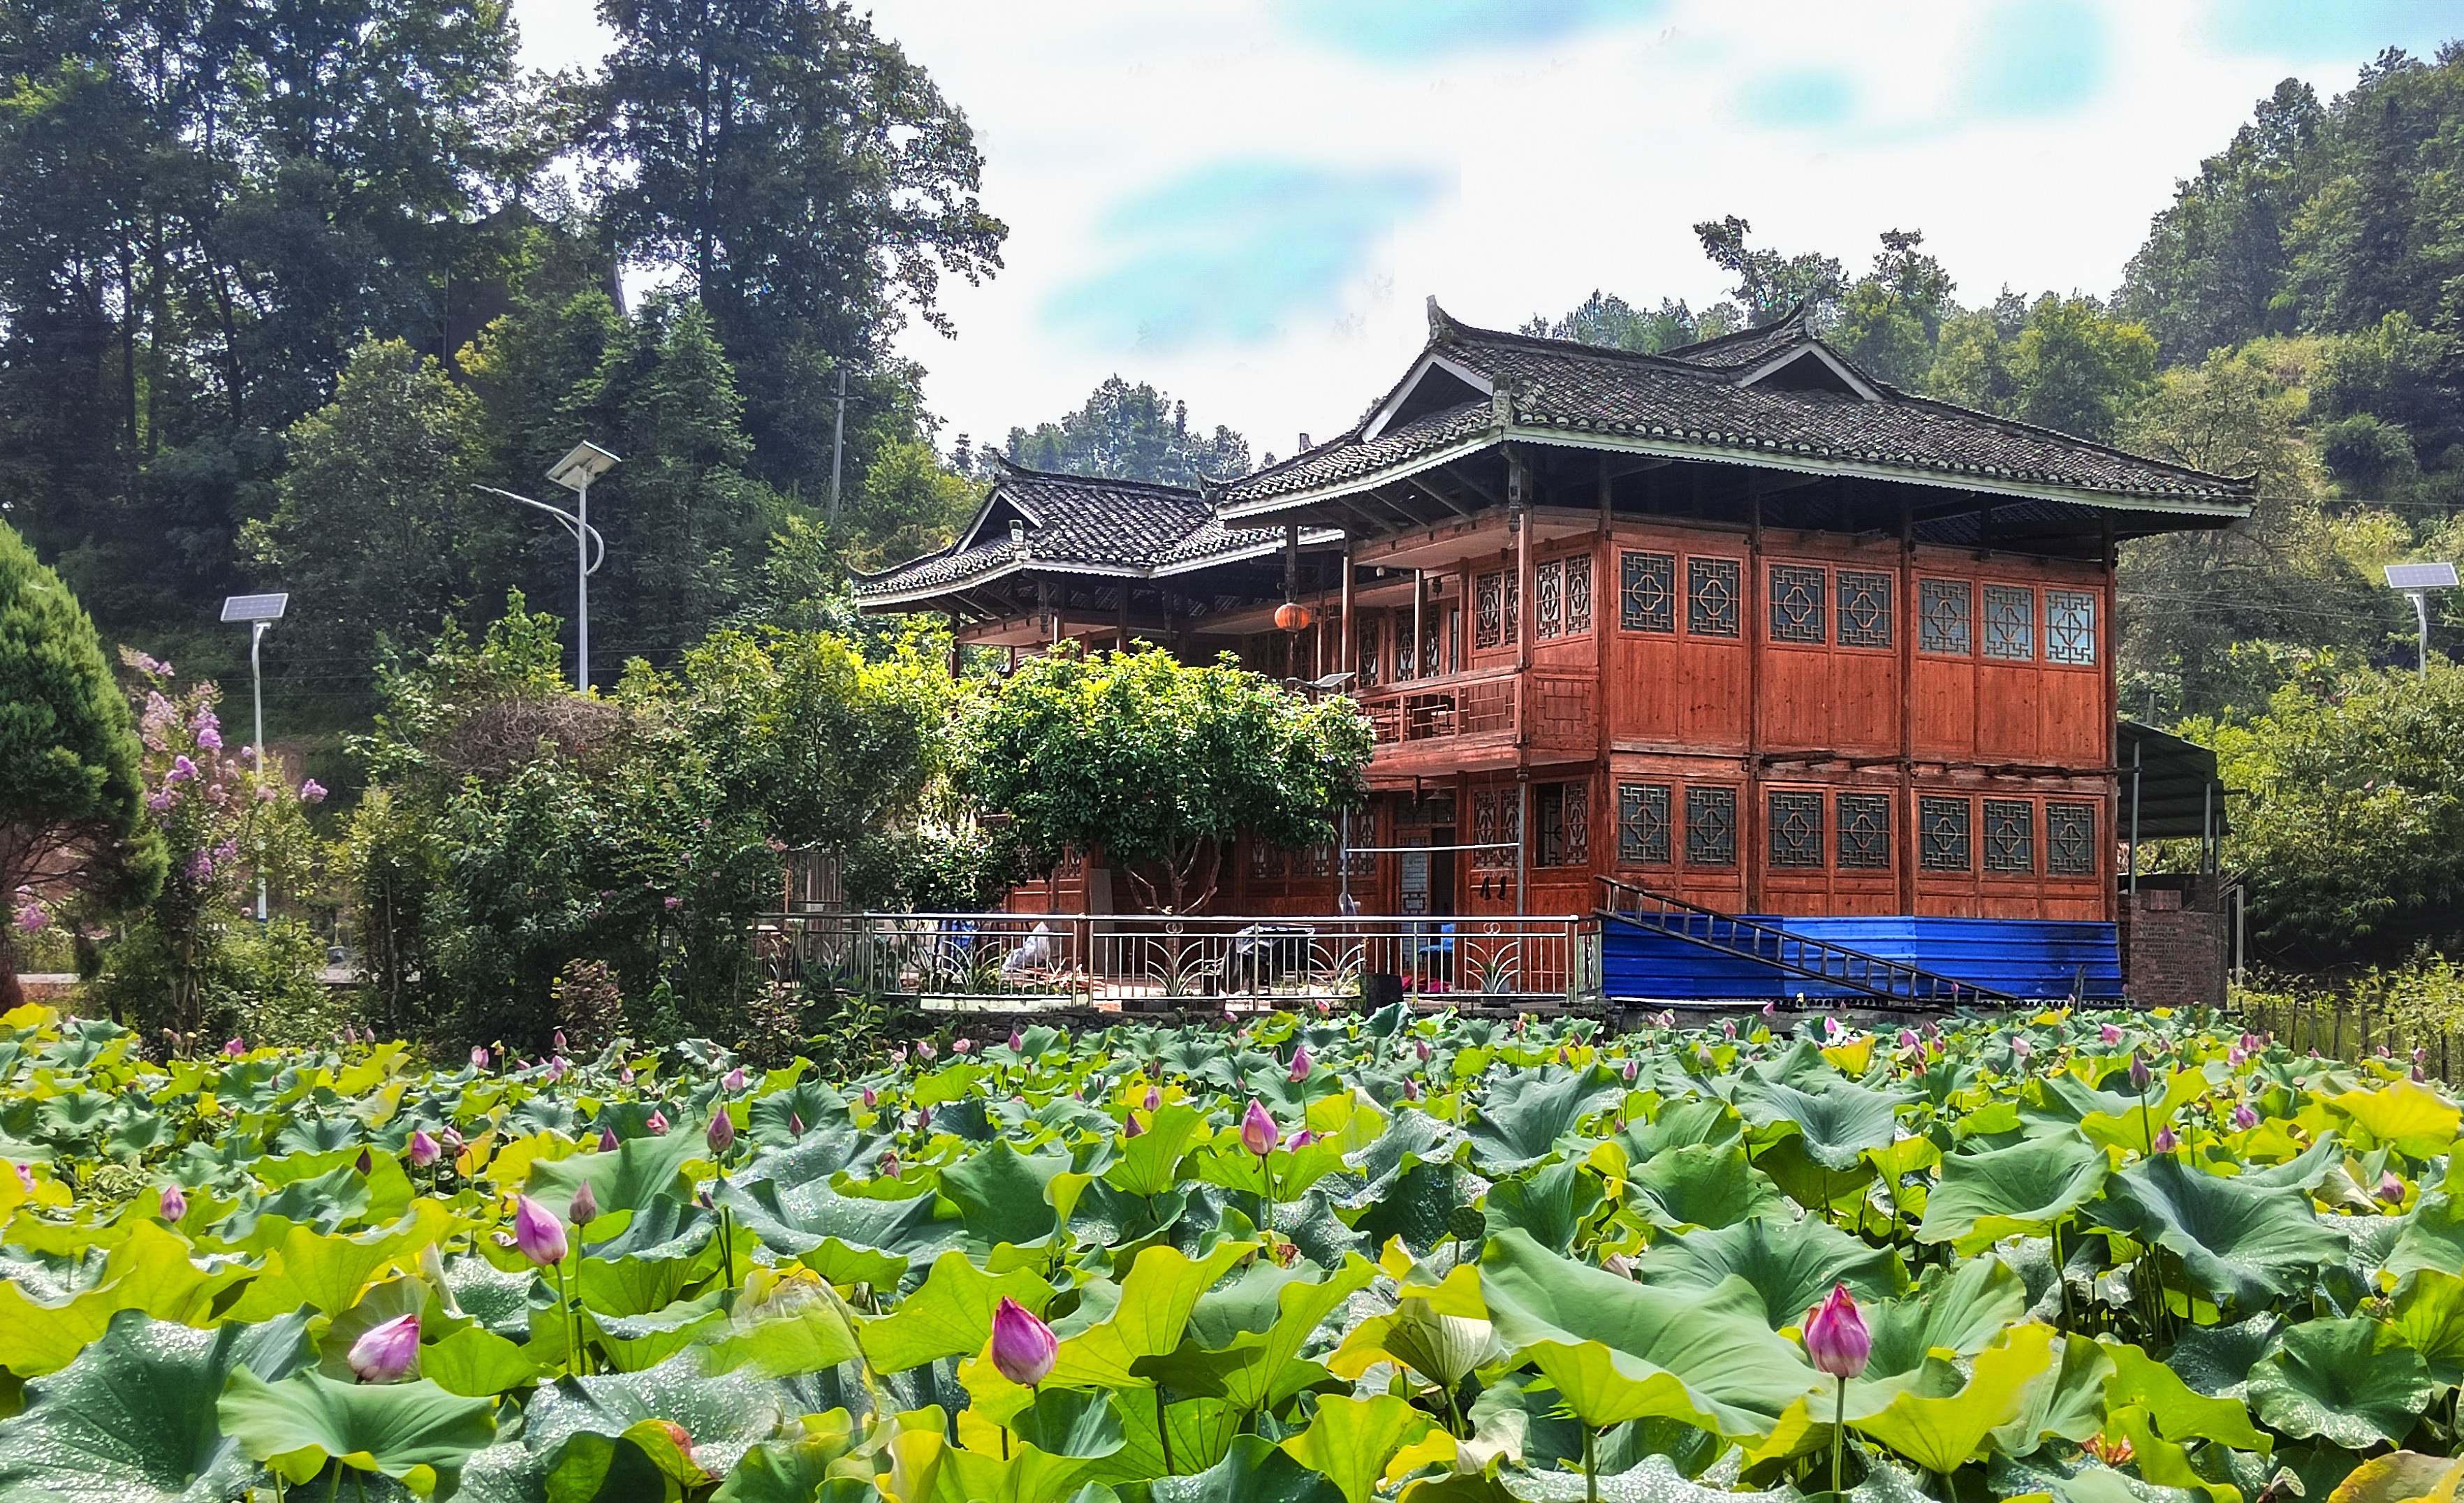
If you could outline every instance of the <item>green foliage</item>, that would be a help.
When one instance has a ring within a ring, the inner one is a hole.
[[[1523,334],[1653,354],[1740,330],[1744,317],[1731,303],[1720,302],[1696,313],[1683,300],[1663,298],[1657,310],[1633,306],[1618,296],[1596,290],[1583,303],[1557,320],[1536,315],[1522,327]]]
[[[848,526],[850,538],[858,540],[849,556],[859,566],[904,563],[949,544],[981,500],[979,487],[943,464],[930,444],[918,440],[888,443],[876,453],[856,494]]]
[[[126,701],[115,684],[93,626],[55,573],[42,566],[15,531],[0,524],[0,875],[10,919],[0,934],[0,994],[14,996],[15,935],[49,916],[34,899],[90,895],[107,908],[145,900],[160,884],[165,863],[162,842],[144,824],[140,746]]]
[[[1100,849],[1154,900],[1176,912],[1196,908],[1213,892],[1223,848],[1243,829],[1284,847],[1305,847],[1332,838],[1331,813],[1361,799],[1360,772],[1371,756],[1369,728],[1349,700],[1334,696],[1313,703],[1231,663],[1189,668],[1158,649],[1089,656],[1064,652],[1034,658],[974,707],[967,723],[967,790],[984,809],[1005,813],[1030,859],[1048,868],[1067,848]],[[1147,862],[1161,867],[1161,893],[1139,867]]]
[[[1186,403],[1176,401],[1143,381],[1133,387],[1116,374],[1103,380],[1081,408],[1034,429],[1012,428],[1003,449],[1009,460],[1034,470],[1188,486],[1238,477],[1252,468],[1249,445],[1242,435],[1220,424],[1211,434],[1190,431]]]

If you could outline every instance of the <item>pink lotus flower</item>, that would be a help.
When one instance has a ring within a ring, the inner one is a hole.
[[[2107,1023],[2101,1026],[2100,1034],[2102,1043],[2109,1046],[2116,1045],[2122,1042],[2123,1034],[2119,1027],[2111,1023]]]
[[[739,1093],[746,1089],[748,1082],[746,1072],[739,1067],[731,1070],[723,1076],[721,1082],[723,1089],[731,1093]]]
[[[577,1188],[569,1204],[568,1218],[577,1231],[598,1219],[600,1210],[593,1188],[588,1181],[584,1181]]]
[[[188,1201],[178,1183],[164,1186],[159,1199],[158,1215],[167,1225],[175,1225],[185,1218],[188,1210]],[[27,1187],[30,1191],[33,1185],[29,1182]]]
[[[603,1127],[597,1144],[600,1152],[616,1152],[619,1147],[619,1141],[611,1127]]]
[[[1918,1035],[1911,1029],[1903,1028],[1898,1036],[1899,1047],[1911,1050],[1918,1048],[1920,1043]]]
[[[1023,1053],[1023,1038],[1022,1030],[1015,1028],[1008,1040],[1008,1048],[1015,1053]]]
[[[470,1062],[473,1068],[482,1070],[488,1068],[490,1057],[489,1050],[483,1046],[474,1046],[470,1052]]]
[[[908,1056],[908,1050],[902,1046],[892,1050],[890,1056],[893,1067],[902,1066],[906,1063]]]
[[[634,1083],[636,1072],[628,1066],[621,1068],[619,1076],[620,1084],[628,1086]]]
[[[1145,1094],[1143,1105],[1147,1111],[1152,1112],[1159,1109],[1162,1103],[1159,1088],[1154,1085],[1150,1085]]]
[[[465,1147],[465,1139],[458,1130],[449,1124],[443,1129],[441,1137],[444,1148],[449,1152],[458,1156]]]
[[[1331,1002],[1322,999],[1315,1002],[1315,1008],[1318,1015],[1323,1018],[1331,1015]]]
[[[1305,1081],[1311,1072],[1312,1062],[1305,1046],[1296,1047],[1289,1065],[1288,1081],[1294,1083]]]
[[[860,1099],[864,1108],[870,1111],[877,1106],[877,1094],[873,1088],[868,1086],[861,1089]]]
[[[1049,1325],[1005,1295],[997,1307],[992,1323],[990,1357],[995,1367],[1007,1381],[1033,1388],[1051,1373],[1057,1357],[1057,1339]]]
[[[1724,1039],[1733,1041],[1738,1036],[1736,1025],[1733,1020],[1723,1021],[1722,1027]]]
[[[2178,1140],[2168,1123],[2159,1128],[2151,1145],[2153,1152],[2159,1155],[2170,1155],[2178,1148]]]
[[[552,1049],[561,1053],[568,1048],[567,1036],[562,1028],[557,1028],[552,1035]]]
[[[953,1042],[952,1050],[954,1054],[962,1055],[970,1053],[974,1049],[973,1040],[962,1037]]]
[[[562,1225],[543,1205],[527,1196],[517,1196],[513,1236],[516,1249],[535,1265],[547,1267],[561,1263],[568,1250],[566,1236]]]
[[[929,1062],[935,1056],[936,1050],[930,1039],[917,1041],[914,1050],[915,1057],[922,1062]]]
[[[2259,1117],[2247,1102],[2236,1104],[2233,1112],[2231,1119],[2235,1128],[2246,1131],[2255,1127],[2259,1121]]]
[[[415,1131],[408,1142],[407,1158],[413,1168],[425,1168],[434,1163],[439,1156],[439,1145],[430,1135],[423,1129]]]
[[[1838,1282],[1824,1302],[1809,1312],[1802,1332],[1807,1353],[1816,1370],[1839,1380],[1860,1376],[1870,1361],[1871,1337],[1857,1305],[1843,1284]]]
[[[662,1112],[654,1108],[646,1122],[647,1129],[653,1136],[664,1136],[669,1130],[671,1124]]]
[[[2033,1051],[2032,1047],[2026,1039],[2014,1036],[2011,1042],[2011,1050],[2015,1059],[2024,1062],[2030,1057]]]
[[[799,1114],[791,1112],[788,1122],[791,1138],[800,1139],[805,1131],[805,1124]]]
[[[29,1165],[21,1162],[12,1162],[11,1166],[23,1191],[30,1196],[36,1192],[37,1183]]]
[[[881,1155],[877,1164],[878,1178],[895,1179],[900,1171],[900,1161],[894,1152],[886,1152]]]
[[[419,1315],[415,1312],[381,1323],[366,1330],[350,1348],[346,1360],[353,1373],[364,1383],[391,1383],[405,1378],[418,1353],[420,1329]]]
[[[1631,1084],[1639,1077],[1639,1062],[1630,1058],[1623,1063],[1621,1071],[1621,1075],[1624,1082]]]
[[[1250,1152],[1263,1158],[1276,1146],[1281,1137],[1278,1125],[1260,1100],[1253,1098],[1242,1121],[1240,1134],[1243,1144]]]
[[[705,1136],[706,1143],[713,1154],[724,1158],[736,1144],[737,1135],[731,1116],[723,1110],[714,1115],[707,1127]]]
[[[1311,1131],[1305,1129],[1295,1135],[1289,1141],[1288,1147],[1294,1151],[1306,1148],[1317,1140],[1317,1136]]]

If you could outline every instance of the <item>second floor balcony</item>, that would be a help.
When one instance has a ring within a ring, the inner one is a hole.
[[[1599,735],[1596,680],[1589,673],[1505,668],[1400,683],[1362,692],[1354,697],[1373,727],[1376,766],[1429,762],[1452,765],[1465,753],[1524,747],[1550,752],[1583,752],[1596,748]]]

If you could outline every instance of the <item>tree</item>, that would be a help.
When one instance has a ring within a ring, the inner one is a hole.
[[[115,684],[94,627],[56,574],[41,564],[15,531],[0,523],[0,893],[9,894],[10,922],[0,926],[0,1004],[16,1005],[15,935],[48,920],[55,900],[81,896],[107,908],[121,908],[149,899],[165,874],[164,846],[143,825],[141,747],[126,702]]]
[[[416,354],[400,339],[367,342],[355,350],[329,404],[294,424],[290,433],[292,467],[279,483],[273,515],[250,529],[259,562],[278,571],[298,603],[291,632],[322,678],[356,690],[369,681],[384,643],[423,641],[439,630],[467,576],[461,556],[477,505],[471,486],[479,457],[480,412],[473,394],[451,381],[439,361]]]
[[[1699,222],[1692,228],[1708,260],[1738,277],[1732,292],[1744,305],[1751,325],[1758,327],[1777,321],[1802,303],[1807,309],[1810,322],[1818,331],[1827,329],[1835,320],[1846,285],[1839,260],[1815,252],[1786,257],[1773,249],[1751,249],[1745,243],[1751,224],[1731,214],[1721,220]]]
[[[1216,890],[1222,849],[1243,829],[1281,846],[1299,848],[1333,839],[1332,812],[1364,798],[1360,773],[1371,756],[1370,728],[1348,699],[1334,696],[1312,703],[1236,667],[1228,655],[1214,666],[1186,667],[1160,650],[1084,656],[1066,650],[1027,661],[969,717],[965,787],[980,807],[1007,814],[1029,858],[1048,870],[1066,848],[1100,849],[1150,904],[1179,914],[1203,906]],[[1161,892],[1144,867],[1159,868]]]
[[[1133,387],[1116,374],[1104,380],[1078,409],[1031,430],[1012,428],[1004,449],[1008,458],[1021,465],[1042,471],[1187,486],[1242,475],[1251,468],[1250,446],[1243,435],[1220,424],[1211,434],[1190,431],[1186,402],[1177,402],[1145,382]]]
[[[1723,301],[1696,313],[1683,300],[1663,298],[1655,311],[1630,304],[1617,296],[1596,290],[1580,305],[1555,320],[1535,315],[1520,331],[1528,335],[1653,354],[1736,331],[1744,326],[1744,316],[1733,304]]]
[[[889,339],[909,313],[945,329],[937,299],[943,274],[977,280],[998,268],[1005,227],[979,205],[980,157],[966,119],[944,99],[928,76],[852,6],[826,0],[605,0],[601,14],[617,35],[604,75],[592,85],[593,123],[588,135],[610,232],[629,260],[680,272],[710,312],[718,339],[742,372],[759,474],[781,485],[827,475],[833,382],[840,367],[879,374],[851,384],[857,411],[894,405],[896,387],[913,381],[886,361]]]
[[[1894,230],[1883,232],[1872,272],[1848,290],[1831,339],[1853,362],[1885,380],[1899,385],[1914,385],[1931,369],[1946,318],[1953,310],[1949,296],[1956,286],[1938,259],[1922,252],[1923,233]]]
[[[930,444],[914,441],[888,443],[876,451],[842,529],[849,559],[861,567],[874,568],[913,559],[948,544],[980,501],[981,487],[942,463]]]
[[[2100,441],[2110,440],[2122,416],[2155,376],[2156,344],[2143,327],[2109,317],[2095,300],[2082,298],[2062,298],[2049,293],[2037,300],[2012,351],[2013,414],[2035,424]]]

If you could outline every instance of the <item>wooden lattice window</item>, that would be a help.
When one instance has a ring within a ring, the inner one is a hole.
[[[1588,863],[1588,784],[1581,782],[1543,784],[1534,787],[1535,818],[1534,865],[1540,867],[1582,866]]]
[[[1893,643],[1893,576],[1886,572],[1838,570],[1835,585],[1837,601],[1837,642],[1844,647],[1889,648]]]
[[[1984,655],[1991,658],[2022,661],[2034,659],[2034,625],[2035,592],[2030,587],[1988,585],[1983,587]]]
[[[1888,869],[1891,865],[1891,799],[1887,794],[1839,793],[1836,799],[1837,866],[1849,870]]]
[[[1962,581],[1925,580],[1920,582],[1920,650],[1928,653],[1968,657],[1973,651],[1971,586]]]
[[[2035,870],[2035,832],[2034,805],[2027,800],[1984,800],[1984,852],[1986,869],[1993,872],[2033,873]]]
[[[1736,559],[1692,558],[1688,561],[1687,632],[1696,635],[1737,637],[1740,633],[1741,564]]]
[[[1921,865],[1927,870],[1966,872],[1971,869],[1971,805],[1967,798],[1922,797],[1919,806]]]
[[[1797,790],[1772,790],[1769,795],[1769,821],[1768,837],[1770,864],[1774,868],[1821,868],[1824,860],[1823,798],[1819,792]]]
[[[1253,836],[1248,844],[1249,863],[1249,875],[1254,880],[1265,880],[1274,874],[1274,848],[1265,840]]]
[[[1504,642],[1504,590],[1505,575],[1492,571],[1478,577],[1475,587],[1475,627],[1474,639],[1476,650],[1499,647]]]
[[[1375,688],[1380,681],[1381,655],[1380,649],[1380,633],[1375,616],[1361,620],[1357,632],[1358,649],[1356,661],[1357,684],[1360,689]]]
[[[1667,785],[1625,784],[1618,786],[1618,860],[1623,865],[1665,865],[1671,860],[1670,790]]]
[[[1521,814],[1518,791],[1491,789],[1473,792],[1474,844],[1515,846],[1520,844]],[[1511,869],[1516,865],[1515,852],[1512,849],[1477,850],[1471,854],[1474,869]]]
[[[1770,569],[1771,633],[1772,641],[1819,644],[1826,640],[1824,597],[1826,581],[1822,568],[1773,564]]]
[[[2047,872],[2052,875],[2091,876],[2097,875],[2097,807],[2088,803],[2048,802],[2045,807]]]
[[[1588,555],[1580,555],[1565,560],[1565,617],[1567,633],[1573,636],[1588,633],[1593,626],[1593,559]]]
[[[1642,552],[1625,552],[1620,555],[1620,627],[1627,631],[1668,633],[1675,632],[1675,559],[1673,555]]]
[[[1412,616],[1408,613],[1398,613],[1395,619],[1393,631],[1395,659],[1393,677],[1397,682],[1410,680],[1419,676],[1419,659],[1412,630]]]
[[[2096,596],[2091,592],[2046,590],[2044,600],[2045,621],[2045,660],[2050,663],[2092,666],[2096,661]]]
[[[1690,865],[1714,866],[1734,866],[1736,858],[1736,791],[1726,787],[1687,786],[1685,790],[1685,824],[1686,862]]]
[[[1535,568],[1535,635],[1538,640],[1551,640],[1564,634],[1564,562],[1551,561]]]

